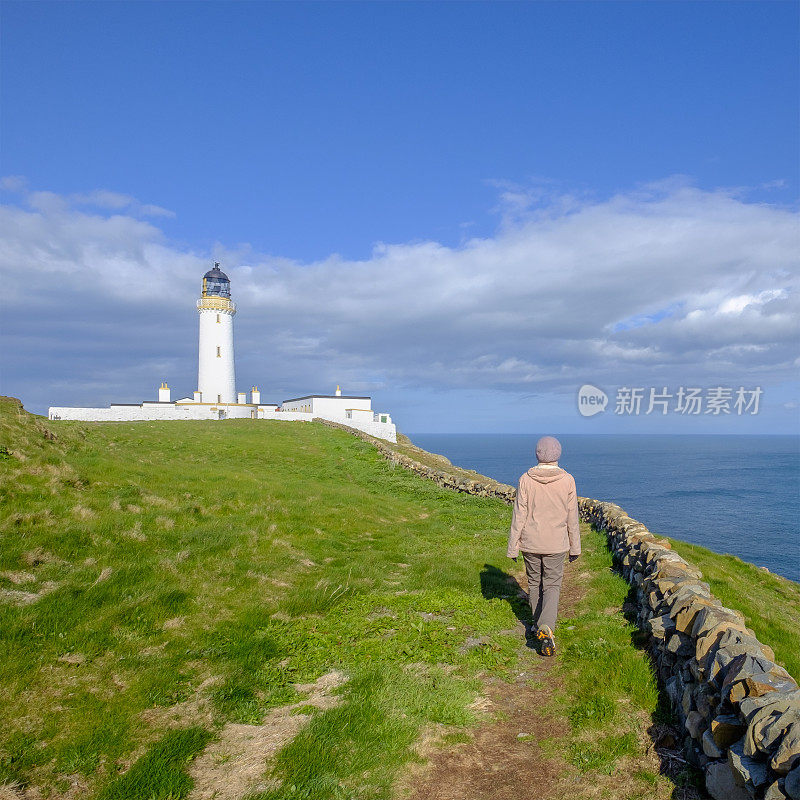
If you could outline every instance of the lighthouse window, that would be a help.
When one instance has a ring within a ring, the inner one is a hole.
[[[218,314],[216,316],[216,321],[217,323],[221,323],[221,316],[222,315]]]
[[[221,357],[221,347],[219,346],[217,346],[217,354],[216,352],[217,357]]]

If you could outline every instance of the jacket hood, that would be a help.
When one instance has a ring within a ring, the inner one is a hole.
[[[527,475],[541,484],[549,484],[566,478],[568,474],[563,468],[551,468],[532,467],[527,470]]]

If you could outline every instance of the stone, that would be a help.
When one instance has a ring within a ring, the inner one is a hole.
[[[741,680],[750,675],[767,672],[774,665],[765,658],[752,653],[745,653],[732,660],[727,669],[721,687],[723,690],[732,683]]]
[[[715,679],[719,683],[724,678],[730,664],[739,656],[747,654],[757,657],[765,658],[760,649],[760,644],[756,638],[739,631],[730,629],[721,636],[716,648],[709,650],[701,664],[705,669],[705,673],[709,679]]]
[[[715,761],[708,764],[705,769],[705,778],[706,788],[710,796],[716,800],[751,800],[749,792],[743,786],[739,786],[735,781],[733,772],[728,761]]]
[[[752,723],[757,715],[761,714],[767,709],[775,711],[782,714],[792,709],[796,710],[800,709],[800,690],[795,690],[788,692],[771,692],[759,697],[747,697],[738,704],[740,713],[748,724]]]
[[[720,697],[709,684],[701,684],[695,693],[694,697],[697,710],[709,719],[715,717],[715,710],[718,706],[720,701]]]
[[[673,708],[679,707],[681,701],[683,689],[681,684],[677,676],[673,676],[665,682],[665,691],[671,702]]]
[[[694,655],[694,644],[691,638],[677,631],[671,635],[667,641],[666,649],[677,656],[683,658]]]
[[[668,552],[667,548],[660,546],[654,542],[648,542],[643,547],[643,559],[646,565],[651,565],[663,553]]]
[[[734,779],[737,784],[752,790],[757,790],[769,782],[769,769],[766,763],[757,760],[749,756],[745,755],[743,741],[741,740],[731,745],[728,750],[728,761],[734,774]]]
[[[763,800],[786,800],[787,795],[781,785],[781,781],[779,780],[773,782],[766,790],[763,797]]]
[[[681,706],[685,717],[688,716],[694,707],[692,687],[691,685],[686,685],[681,698]]]
[[[703,769],[709,762],[709,759],[693,739],[687,737],[684,742],[683,755],[687,763],[699,769]]]
[[[707,726],[707,721],[697,710],[688,712],[685,723],[685,728],[693,739],[699,740]]]
[[[784,790],[787,796],[793,800],[800,800],[800,765],[799,765],[792,768],[786,776],[784,786]]]
[[[731,685],[728,697],[731,702],[738,703],[747,696],[752,697],[759,697],[774,691],[785,693],[797,687],[794,681],[776,677],[766,672],[746,676],[743,680],[735,682]]]
[[[779,702],[762,708],[752,718],[749,723],[745,740],[745,752],[749,755],[755,755],[759,753],[770,754],[776,749],[781,741],[791,730],[793,726],[800,726],[800,712],[791,709],[785,710]]]
[[[770,762],[770,764],[775,772],[782,775],[786,775],[800,764],[800,723],[796,722],[792,722],[789,726]]]
[[[726,714],[717,716],[712,720],[710,729],[715,743],[718,747],[727,748],[736,741],[739,740],[746,730],[746,726],[739,720],[738,716]]]
[[[692,601],[687,604],[682,606],[676,614],[673,607],[673,617],[678,630],[687,634],[691,634],[694,622],[701,609],[707,607],[715,607],[719,606],[719,602],[713,597],[696,596]]]
[[[698,598],[710,598],[710,589],[708,585],[695,580],[680,585],[672,592],[665,593],[665,600],[670,609],[670,615],[674,618],[679,611],[690,604]]]
[[[741,630],[744,630],[744,618],[740,613],[722,606],[709,606],[701,610],[695,620],[691,633],[692,636],[698,639],[713,629],[715,629],[722,623],[727,622],[734,626],[741,625]]]
[[[727,621],[721,621],[719,624],[706,633],[701,637],[692,636],[696,639],[695,654],[696,661],[703,663],[706,656],[712,649],[716,650],[722,637],[731,627],[731,623]]]
[[[724,751],[718,746],[714,740],[711,730],[707,729],[703,734],[701,741],[703,751],[710,759],[718,759],[724,757]]]
[[[702,577],[700,570],[690,565],[674,553],[662,553],[652,564],[652,568],[658,572],[661,577],[682,580],[687,576],[699,581]]]

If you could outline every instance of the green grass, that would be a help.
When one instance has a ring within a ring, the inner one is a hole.
[[[364,798],[388,798],[395,772],[414,755],[410,747],[423,725],[440,724],[460,731],[474,720],[468,707],[478,691],[481,673],[506,676],[517,658],[518,640],[506,633],[516,620],[506,600],[485,593],[481,576],[503,564],[509,509],[498,501],[451,493],[390,465],[366,442],[322,426],[263,422],[102,424],[46,423],[7,400],[0,403],[0,439],[9,456],[0,460],[0,712],[5,722],[0,735],[0,780],[55,791],[74,772],[85,776],[89,797],[136,797],[141,777],[159,774],[164,797],[187,792],[186,759],[171,737],[168,713],[179,713],[184,729],[213,735],[226,722],[258,723],[274,707],[302,700],[294,684],[310,682],[334,668],[349,676],[338,708],[310,714],[308,727],[277,760],[277,773],[292,796],[335,797],[355,790]],[[210,704],[211,722],[195,710],[198,699]],[[38,598],[25,605],[23,592]]]
[[[173,731],[166,734],[163,738],[151,745],[146,754],[137,760],[129,771],[109,783],[99,796],[100,800],[177,800],[186,796],[191,789],[193,784],[182,768],[198,754],[210,739],[209,734],[201,728],[195,727],[190,729]]]
[[[450,492],[387,463],[372,446],[344,432],[313,424],[269,422],[93,424],[51,423],[24,413],[13,400],[0,400],[0,751],[0,785],[11,782],[57,794],[77,773],[86,783],[86,798],[183,797],[192,788],[187,765],[226,722],[258,723],[275,707],[297,702],[308,725],[279,753],[272,768],[275,789],[261,797],[390,799],[398,771],[416,758],[412,746],[423,728],[440,725],[443,744],[467,742],[475,718],[469,707],[486,678],[508,679],[519,666],[521,640],[512,631],[523,607],[507,584],[505,547],[510,511],[501,501]],[[584,557],[570,568],[585,592],[571,618],[560,620],[552,713],[564,721],[568,735],[550,744],[554,755],[598,780],[639,759],[642,725],[661,712],[656,685],[633,629],[619,612],[629,588],[612,570],[603,537],[585,527]],[[751,624],[788,665],[797,661],[797,644],[781,638],[797,598],[794,587],[758,571],[765,595],[752,598],[777,635]],[[321,710],[305,705],[296,684],[310,683],[334,669],[347,675],[337,707]],[[749,566],[718,560],[709,553],[709,566],[696,559],[725,603],[741,608],[714,584],[732,587]],[[651,779],[642,766],[630,797]]]

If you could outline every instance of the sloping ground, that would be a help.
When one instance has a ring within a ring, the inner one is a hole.
[[[450,492],[387,463],[369,444],[324,426],[242,421],[219,423],[52,424],[25,414],[14,400],[0,400],[0,715],[0,797],[162,798],[216,797],[305,798],[384,798],[408,796],[424,787],[500,788],[486,798],[527,795],[558,797],[680,797],[689,775],[671,755],[649,665],[621,611],[628,587],[614,574],[601,536],[585,529],[585,557],[568,571],[558,660],[544,663],[524,645],[525,604],[504,557],[509,508],[500,501]],[[319,681],[332,673],[342,678],[321,692]],[[504,777],[487,782],[482,764]]]
[[[505,600],[483,596],[480,575],[486,563],[502,564],[507,509],[497,502],[457,495],[388,465],[368,444],[321,426],[262,422],[98,424],[44,423],[6,399],[0,408],[1,478],[0,631],[0,780],[18,796],[105,797],[183,797],[192,790],[188,765],[227,736],[226,725],[260,726],[273,710],[303,702],[311,684],[334,669],[346,676],[335,707],[316,711],[306,702],[306,724],[271,765],[276,771],[266,786],[273,796],[388,797],[398,770],[406,763],[419,732],[429,726],[460,729],[477,719],[473,704],[484,672],[502,678],[513,668],[519,641],[513,613]]]

